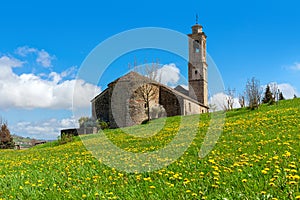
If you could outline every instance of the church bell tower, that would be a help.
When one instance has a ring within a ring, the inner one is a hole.
[[[207,37],[203,31],[203,27],[198,24],[198,16],[195,24],[192,28],[192,33],[188,34],[189,38],[189,61],[188,68],[189,90],[189,97],[193,98],[205,106],[208,106],[208,91],[207,72],[206,51],[206,39]]]

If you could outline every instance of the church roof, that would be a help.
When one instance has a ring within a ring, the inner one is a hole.
[[[130,72],[120,77],[108,84],[108,87],[112,86],[113,85],[118,82],[128,82],[133,80],[142,82],[149,83],[165,88],[177,96],[181,96],[183,98],[198,104],[204,107],[207,107],[196,100],[188,96],[188,90],[184,89],[183,87],[179,85],[174,89],[166,85],[160,83],[156,81],[149,79],[149,78],[138,73],[133,71]],[[108,91],[108,89],[107,87],[105,90],[91,100],[91,102],[95,101],[97,98],[101,96]]]
[[[189,95],[189,91],[180,85],[177,86],[173,89],[183,94],[188,96]]]

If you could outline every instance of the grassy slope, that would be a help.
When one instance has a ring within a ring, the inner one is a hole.
[[[27,150],[16,151],[10,150],[0,151],[0,197],[7,199],[64,199],[68,198],[75,199],[85,198],[90,199],[171,199],[225,199],[295,199],[300,196],[299,190],[300,160],[300,98],[295,100],[283,101],[278,105],[270,106],[263,106],[258,110],[250,111],[245,109],[235,110],[227,113],[224,131],[213,150],[207,157],[200,159],[198,153],[208,126],[209,117],[202,114],[197,135],[191,146],[177,161],[165,168],[154,172],[130,174],[112,169],[98,162],[85,148],[80,140],[64,145],[58,146],[54,143],[50,143]],[[105,133],[115,144],[130,152],[144,152],[159,149],[170,142],[174,137],[177,131],[180,117],[167,118],[167,124],[161,132],[147,139],[135,138],[118,130],[109,130]],[[153,131],[155,126],[139,126],[128,128],[139,133]],[[200,116],[187,116],[188,121],[194,121]],[[96,135],[88,135],[85,139],[93,140]],[[185,127],[184,131],[189,134],[189,127]]]

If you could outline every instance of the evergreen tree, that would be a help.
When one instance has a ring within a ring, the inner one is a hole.
[[[285,100],[285,99],[282,92],[280,92],[279,95],[279,100]]]
[[[272,93],[269,85],[267,85],[264,96],[263,101],[263,103],[273,103],[274,101],[273,94]]]
[[[298,98],[295,93],[293,98],[295,99]]]

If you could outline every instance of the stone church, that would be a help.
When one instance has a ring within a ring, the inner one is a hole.
[[[206,48],[206,39],[207,37],[203,31],[203,27],[197,23],[192,28],[192,33],[188,34],[189,38],[189,56],[188,73],[189,91],[180,86],[172,88],[150,79],[135,72],[131,72],[123,76],[108,84],[107,88],[93,99],[91,100],[92,108],[92,115],[94,119],[99,119],[106,122],[109,122],[111,128],[131,126],[136,124],[140,124],[150,116],[150,118],[169,117],[169,116],[198,114],[208,112],[208,88],[207,75]],[[147,101],[145,101],[145,91],[151,91],[148,96],[149,97]],[[150,108],[149,116],[146,108]]]

